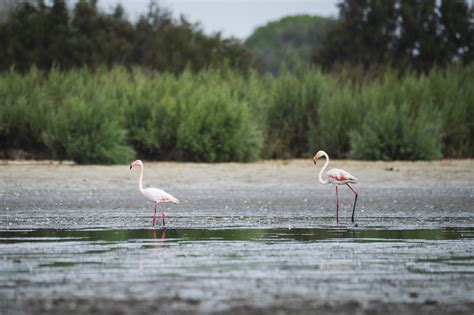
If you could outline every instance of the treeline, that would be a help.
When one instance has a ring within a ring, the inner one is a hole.
[[[14,151],[23,150],[46,158],[71,159],[79,163],[127,163],[135,156],[148,159],[214,162],[235,161],[250,161],[263,158],[309,157],[316,148],[323,148],[336,157],[376,160],[406,159],[411,160],[474,156],[474,88],[474,65],[466,67],[452,67],[447,70],[432,70],[426,75],[407,74],[401,78],[396,71],[387,70],[382,78],[355,84],[345,77],[326,74],[317,69],[300,69],[292,73],[283,69],[278,77],[259,75],[253,72],[245,75],[229,68],[217,70],[209,69],[196,73],[188,70],[177,76],[169,73],[148,73],[138,69],[128,70],[122,67],[72,70],[65,72],[54,69],[46,73],[33,69],[24,74],[13,71],[0,76],[0,152],[6,157]]]
[[[474,60],[474,6],[472,2],[465,0],[427,0],[419,1],[397,0],[371,1],[345,0],[339,3],[339,17],[338,21],[325,37],[321,45],[321,49],[316,52],[313,61],[327,69],[350,65],[357,65],[365,68],[384,67],[388,65],[401,71],[409,69],[427,73],[433,67],[444,67],[452,63],[467,64]]]
[[[276,74],[282,62],[292,67],[296,64],[315,65],[327,70],[337,71],[348,66],[356,66],[368,71],[389,66],[402,72],[414,70],[419,73],[426,73],[433,67],[445,67],[451,64],[468,64],[474,60],[474,5],[467,0],[430,0],[418,1],[396,0],[378,1],[340,0],[338,19],[304,16],[288,17],[259,28],[243,44],[239,40],[222,38],[219,34],[210,36],[204,34],[198,25],[191,24],[184,18],[177,20],[173,19],[170,12],[159,6],[156,1],[151,0],[148,9],[136,22],[129,21],[123,8],[118,4],[111,13],[102,12],[97,6],[98,0],[78,0],[70,10],[66,0],[31,0],[19,2],[8,18],[0,23],[0,71],[8,70],[13,66],[20,71],[26,71],[33,65],[42,70],[48,70],[54,67],[64,70],[86,66],[92,68],[104,65],[110,67],[117,65],[128,67],[138,66],[153,71],[168,71],[178,74],[187,68],[196,71],[209,67],[218,68],[227,63],[235,70],[245,72],[252,68]]]
[[[152,0],[149,5],[148,12],[140,17],[137,22],[133,23],[126,19],[124,9],[119,5],[109,14],[100,11],[97,6],[97,0],[78,0],[73,9],[69,11],[65,0],[53,0],[51,5],[42,0],[19,3],[6,21],[0,24],[0,38],[2,47],[0,51],[0,71],[5,71],[12,67],[20,71],[28,71],[32,65],[43,70],[48,70],[54,67],[64,70],[83,67],[94,68],[105,65],[109,67],[120,65],[128,67],[139,66],[149,70],[164,71],[179,73],[188,68],[197,71],[211,66],[216,68],[228,63],[236,70],[247,71],[251,66],[251,54],[237,39],[222,39],[219,34],[207,36],[197,26],[190,23],[183,17],[176,22],[169,12],[161,8]]]

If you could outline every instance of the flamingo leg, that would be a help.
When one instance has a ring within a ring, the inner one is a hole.
[[[338,187],[339,186],[335,185],[336,193],[336,221],[338,224],[338,211],[339,207],[338,194]]]
[[[153,227],[156,227],[155,223],[156,225],[156,203],[154,209],[154,213],[153,222],[152,223]]]
[[[351,219],[353,223],[354,221],[354,216],[356,205],[357,200],[358,196],[358,192],[356,191],[347,183],[346,185],[350,188],[355,195],[355,199],[353,208],[352,217]]]
[[[164,228],[165,226],[165,214],[162,208],[161,207],[160,203],[158,203],[158,205],[160,208],[162,215],[162,222]]]

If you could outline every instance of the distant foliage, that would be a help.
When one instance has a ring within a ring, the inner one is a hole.
[[[2,45],[0,52],[0,72],[13,68],[22,71],[28,71],[32,65],[42,70],[50,70],[53,66],[63,70],[87,66],[93,69],[104,65],[109,67],[120,65],[129,67],[138,66],[151,70],[165,71],[179,73],[187,68],[197,71],[211,66],[215,68],[228,65],[239,71],[245,72],[249,70],[252,62],[250,52],[236,39],[224,39],[218,34],[210,36],[205,35],[198,25],[191,24],[184,17],[177,21],[172,18],[170,13],[158,6],[156,1],[151,1],[147,13],[143,15],[134,23],[128,21],[123,8],[119,5],[109,14],[100,11],[97,6],[97,0],[77,0],[72,11],[67,10],[66,0],[40,1],[18,1],[16,8],[7,19],[0,21],[0,41]]]
[[[339,2],[339,19],[337,24],[323,40],[321,49],[313,60],[325,68],[333,68],[338,65],[361,65],[366,69],[376,66],[383,66],[390,65],[400,70],[414,69],[418,72],[428,73],[433,67],[444,67],[453,63],[466,64],[474,60],[474,5],[469,0],[415,1],[394,0],[376,1],[363,1],[345,0]]]
[[[253,57],[258,69],[262,72],[268,72],[277,74],[282,64],[286,64],[291,68],[300,64],[307,65],[311,64],[313,55],[317,54],[323,40],[331,26],[335,24],[334,20],[317,16],[302,15],[285,17],[279,20],[271,22],[264,26],[257,28],[253,34],[246,40],[245,45],[251,50]]]

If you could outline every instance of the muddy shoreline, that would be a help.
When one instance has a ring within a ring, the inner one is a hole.
[[[51,162],[0,161],[0,231],[6,233],[0,240],[0,286],[1,314],[62,314],[66,312],[81,314],[129,314],[157,312],[161,313],[200,314],[216,313],[237,314],[383,313],[392,314],[473,314],[474,303],[474,238],[470,232],[474,225],[474,160],[449,160],[430,162],[375,162],[331,161],[330,167],[344,168],[362,180],[355,187],[360,193],[356,215],[356,225],[350,222],[353,194],[347,189],[340,189],[341,207],[339,225],[335,221],[335,193],[333,187],[319,184],[317,178],[319,167],[306,160],[290,160],[241,164],[145,163],[144,184],[162,188],[181,199],[181,204],[166,207],[169,223],[166,237],[153,233],[151,226],[152,208],[137,191],[138,173],[123,166],[81,166]],[[124,235],[119,239],[80,237],[23,237],[20,231],[37,231],[47,233],[48,229],[62,231],[98,231],[107,235]],[[384,239],[383,233],[371,240],[364,237],[378,231],[414,231],[413,239]],[[461,239],[432,236],[422,230],[460,231]],[[277,239],[271,236],[282,229],[303,236]],[[225,230],[237,235],[235,239],[214,238],[215,230]],[[245,239],[248,229],[255,231],[256,239]],[[325,235],[329,233],[326,240],[304,235]],[[198,239],[186,238],[185,233],[200,235]]]

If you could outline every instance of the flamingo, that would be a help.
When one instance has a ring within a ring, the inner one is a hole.
[[[327,159],[322,169],[320,170],[318,178],[322,184],[331,184],[335,185],[336,193],[336,220],[338,223],[338,211],[339,207],[338,194],[338,185],[347,185],[355,195],[352,215],[351,219],[354,223],[354,216],[356,204],[358,196],[358,192],[353,189],[348,183],[356,184],[358,180],[355,176],[344,170],[335,168],[331,169],[326,172],[328,179],[324,180],[322,177],[323,172],[327,167],[329,163],[329,157],[325,151],[319,150],[313,158],[314,165],[318,159],[324,156]]]
[[[140,172],[138,187],[141,194],[155,203],[154,206],[154,214],[152,226],[156,229],[156,211],[157,205],[160,209],[162,214],[162,219],[163,227],[165,227],[165,214],[160,204],[162,202],[172,202],[176,204],[179,203],[179,200],[170,194],[161,189],[156,188],[152,187],[144,189],[142,183],[143,179],[144,167],[142,160],[137,160],[130,164],[130,171],[134,167],[138,167],[141,169]]]

